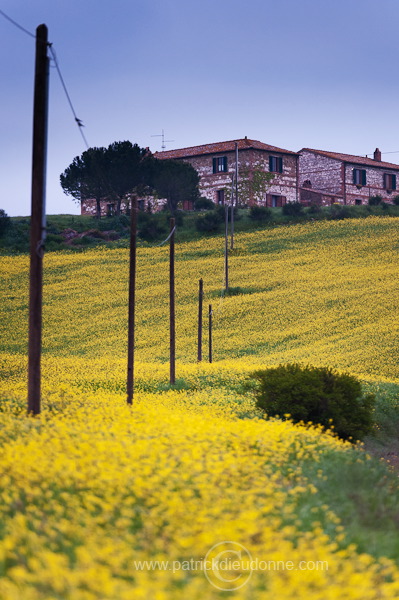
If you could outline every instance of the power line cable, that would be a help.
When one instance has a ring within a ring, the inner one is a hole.
[[[5,13],[5,12],[0,9],[0,14],[6,19],[10,22],[16,27],[22,31],[26,34],[33,38],[36,38],[36,35],[31,32],[19,24]]]
[[[77,125],[87,149],[89,149],[89,145],[85,136],[82,128],[84,127],[82,120],[78,118],[75,110],[73,105],[60,69],[56,54],[52,44],[49,45],[49,46],[52,57],[63,88],[68,102]]]
[[[75,120],[87,149],[89,148],[89,145],[82,129],[84,126],[82,120],[77,117],[76,112],[73,105],[64,80],[61,72],[55,51],[52,43],[48,43],[48,45],[50,52],[64,91],[68,102]],[[15,26],[26,34],[35,39],[36,39],[36,35],[31,32],[22,26],[0,9],[0,14],[7,20]]]

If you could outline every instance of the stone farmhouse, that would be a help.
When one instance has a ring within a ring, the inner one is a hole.
[[[356,156],[339,153],[303,148],[299,153],[300,199],[302,203],[324,205],[333,203],[352,204],[367,204],[370,197],[378,195],[386,202],[392,202],[392,198],[399,193],[399,165],[385,162],[381,160],[381,152],[377,147],[372,158]]]
[[[226,190],[231,189],[238,159],[238,177],[243,170],[249,178],[255,169],[272,173],[273,177],[262,202],[257,202],[269,206],[281,206],[288,202],[299,202],[298,171],[298,153],[276,147],[246,137],[242,139],[215,143],[168,151],[156,152],[154,156],[159,159],[169,159],[180,160],[190,163],[197,171],[200,177],[200,195],[205,197],[217,204],[223,205],[225,201]],[[253,198],[240,199],[240,202],[251,205],[255,203]],[[193,207],[187,205],[182,208],[189,209]]]
[[[259,204],[272,207],[282,206],[288,202],[300,202],[304,204],[330,205],[334,203],[347,204],[367,204],[371,196],[380,195],[384,201],[389,203],[399,192],[399,165],[382,161],[380,149],[376,149],[372,158],[307,148],[295,152],[246,138],[154,153],[155,158],[180,160],[190,163],[198,172],[200,179],[200,195],[206,197],[217,205],[223,205],[227,201],[237,170],[239,181],[243,173],[249,178],[259,170],[273,175],[266,191],[261,199],[252,197],[245,198],[239,197],[240,204]],[[165,201],[153,197],[139,198],[139,209],[144,210],[148,208],[154,211],[161,210]],[[95,200],[87,199],[81,201],[81,214],[95,214],[96,210]],[[103,199],[101,210],[103,215],[113,215],[116,206],[111,200]],[[127,198],[122,204],[122,212],[126,212],[131,200]],[[193,210],[192,203],[188,201],[181,207],[185,210]]]

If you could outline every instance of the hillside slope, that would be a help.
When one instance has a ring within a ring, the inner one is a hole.
[[[355,447],[315,428],[306,428],[278,420],[266,421],[258,412],[245,383],[254,366],[297,361],[349,370],[387,401],[382,405],[390,420],[397,408],[399,373],[396,357],[398,330],[397,266],[399,234],[394,218],[372,218],[361,221],[316,222],[240,234],[230,258],[230,279],[234,294],[223,296],[223,239],[219,237],[176,245],[177,386],[168,386],[168,247],[143,247],[138,249],[136,356],[136,395],[132,410],[125,405],[128,250],[100,248],[80,253],[66,252],[48,253],[45,258],[42,415],[34,419],[25,416],[28,296],[28,257],[1,257],[1,300],[4,316],[0,323],[0,597],[15,600],[129,600],[133,597],[161,600],[219,598],[229,590],[239,599],[341,599],[375,600],[399,598],[398,478],[387,466],[369,457],[361,447]],[[205,286],[204,321],[209,302],[214,308],[214,363],[196,363],[198,278],[203,277]],[[204,559],[221,557],[241,559],[239,566],[204,565]]]

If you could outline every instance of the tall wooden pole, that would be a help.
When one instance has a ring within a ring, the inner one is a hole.
[[[136,274],[136,257],[137,235],[137,197],[133,196],[131,203],[131,220],[130,243],[129,285],[128,314],[128,353],[127,376],[127,403],[131,405],[133,403],[134,389],[134,360],[135,338],[135,296]]]
[[[212,306],[210,303],[209,307],[209,311],[208,315],[209,321],[209,363],[212,363],[213,346],[212,341],[212,337],[213,333],[212,328]]]
[[[234,174],[232,178],[231,197],[231,204],[230,208],[231,214],[231,244],[230,246],[232,250],[234,247]]]
[[[236,141],[235,146],[236,155],[235,174],[235,204],[238,210],[238,203],[239,205],[238,196],[238,177],[239,173],[238,164],[238,144]]]
[[[198,362],[202,362],[202,323],[203,301],[203,280],[202,277],[199,281],[199,292],[198,315],[198,349],[197,358]]]
[[[169,280],[170,284],[169,289],[170,311],[170,384],[175,385],[175,276],[174,265],[175,245],[174,240],[175,218],[170,218],[170,229],[171,233],[170,238],[170,250],[169,273]]]
[[[227,294],[229,287],[229,283],[228,262],[228,206],[226,203],[225,210],[225,257],[224,255],[225,261],[225,291]]]
[[[46,171],[47,140],[48,104],[49,60],[47,55],[48,41],[48,28],[43,24],[36,28],[36,49],[34,95],[32,170],[31,207],[30,244],[30,289],[29,312],[28,359],[28,413],[35,415],[40,414],[41,404],[41,360],[43,261],[46,224],[45,211],[45,193]]]

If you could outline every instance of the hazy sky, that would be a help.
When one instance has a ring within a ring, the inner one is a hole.
[[[398,54],[399,0],[45,0],[0,0],[0,9],[33,34],[39,24],[45,23],[76,113],[85,125],[84,132],[90,146],[106,146],[115,141],[128,140],[155,151],[161,149],[161,137],[151,137],[164,131],[168,149],[240,138],[244,136],[294,151],[308,147],[362,155],[371,154],[378,145],[383,153],[383,160],[399,163],[399,125],[397,121],[399,97]],[[0,16],[1,55],[0,60],[1,86],[0,138],[0,206],[10,215],[28,215],[30,210],[33,86],[35,40]],[[47,214],[78,213],[80,208],[60,188],[59,176],[75,157],[86,150],[55,69],[51,67],[47,183]]]

